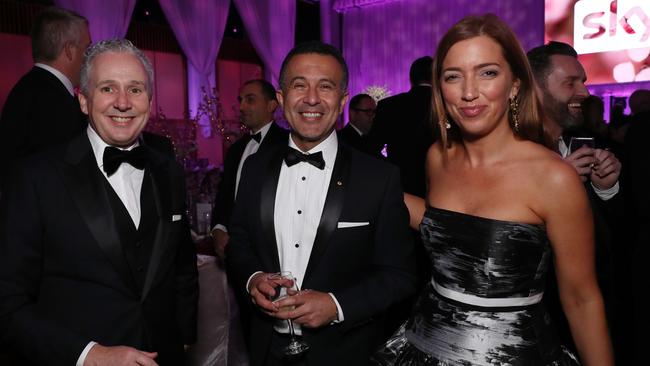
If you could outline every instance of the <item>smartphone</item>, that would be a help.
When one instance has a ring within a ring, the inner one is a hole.
[[[587,146],[591,148],[595,148],[595,142],[593,137],[572,137],[569,144],[568,149],[570,154],[579,149],[583,146]]]

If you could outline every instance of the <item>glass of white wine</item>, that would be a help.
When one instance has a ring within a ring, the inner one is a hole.
[[[277,301],[287,296],[295,295],[299,291],[296,280],[290,271],[284,271],[273,274],[268,278],[272,280],[277,280],[280,285],[276,290],[276,295],[272,301]],[[287,322],[290,334],[290,341],[284,350],[285,355],[292,357],[300,355],[307,351],[309,349],[309,345],[300,338],[296,336],[293,323],[291,319],[287,319]],[[279,309],[281,311],[288,311],[293,310],[296,306],[287,306]]]

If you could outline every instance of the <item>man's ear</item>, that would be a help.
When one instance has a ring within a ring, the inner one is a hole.
[[[62,50],[63,53],[66,59],[66,60],[70,61],[73,59],[74,53],[75,50],[72,49],[76,47],[72,42],[65,42],[63,47]]]
[[[349,98],[349,91],[345,90],[347,91],[344,91],[343,97],[342,97],[339,108],[340,108],[339,114],[342,114],[344,110],[344,108]]]
[[[272,100],[267,103],[267,111],[270,113],[275,113],[273,112],[277,109],[279,102],[275,100]],[[279,101],[279,98],[278,99]]]
[[[89,114],[88,109],[86,96],[79,92],[78,97],[80,104],[80,108],[83,113],[87,115]]]
[[[276,98],[278,102],[280,107],[284,108],[283,103],[283,93],[282,89],[277,89],[276,92]]]

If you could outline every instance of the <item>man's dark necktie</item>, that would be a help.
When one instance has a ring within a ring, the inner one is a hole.
[[[295,149],[288,147],[284,159],[288,167],[290,167],[300,162],[306,162],[321,170],[323,170],[325,166],[325,162],[322,155],[321,151],[311,154],[305,154]]]
[[[148,161],[148,150],[143,146],[139,146],[131,150],[121,150],[115,147],[109,146],[105,148],[103,156],[103,169],[108,176],[114,174],[122,163],[127,163],[138,169],[144,169]]]
[[[261,132],[258,132],[258,133],[251,135],[251,139],[255,140],[258,144],[260,143],[261,139]]]

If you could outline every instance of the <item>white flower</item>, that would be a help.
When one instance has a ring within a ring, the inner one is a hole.
[[[388,87],[385,86],[371,85],[361,92],[369,95],[377,102],[391,95],[391,91],[386,88]]]

